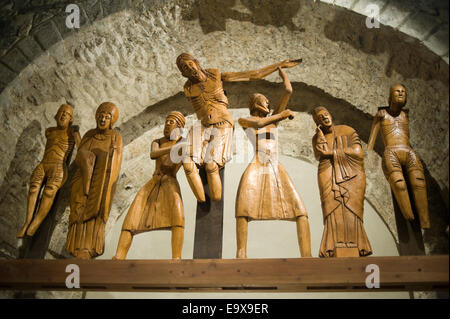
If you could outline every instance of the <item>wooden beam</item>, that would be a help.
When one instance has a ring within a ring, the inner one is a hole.
[[[0,260],[0,290],[67,290],[65,283],[67,277],[66,266],[70,264],[78,264],[80,271],[80,290],[91,291],[144,291],[177,292],[209,291],[224,292],[255,292],[259,291],[272,292],[365,291],[416,291],[449,289],[449,259],[448,255],[428,256],[371,257],[363,258],[335,258],[251,259],[244,260],[232,259],[151,260],[44,260]],[[368,274],[365,267],[370,264],[378,265],[380,273],[380,289],[368,289],[365,284]]]
[[[203,167],[198,170],[204,187],[206,200],[205,203],[197,202],[195,231],[194,238],[194,246],[193,259],[220,259],[222,256],[223,221],[223,216],[224,200],[223,196],[224,192],[224,175],[225,167],[219,170],[219,174],[222,185],[222,197],[220,201],[211,201],[209,193],[209,188],[205,168]]]

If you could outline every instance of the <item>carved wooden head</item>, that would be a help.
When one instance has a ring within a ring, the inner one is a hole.
[[[195,82],[203,81],[206,80],[206,76],[205,72],[201,67],[197,59],[194,58],[191,54],[187,53],[182,53],[177,57],[176,64],[183,76]]]
[[[117,107],[114,103],[110,102],[104,102],[97,108],[96,115],[97,127],[101,129],[110,129],[112,128],[114,123],[118,120],[119,114],[118,108]]]
[[[317,126],[330,127],[333,125],[333,119],[331,115],[328,110],[324,107],[322,106],[318,106],[313,110],[312,115],[313,119]]]
[[[56,115],[55,114],[55,119],[57,123],[58,127],[65,128],[66,128],[72,124],[73,120],[73,107],[68,104],[62,104],[59,108]]]
[[[394,105],[400,108],[401,108],[406,105],[407,99],[407,95],[405,86],[401,84],[395,84],[390,87],[389,101],[388,99],[389,106],[394,106]]]
[[[263,94],[257,93],[253,93],[250,98],[248,105],[250,112],[251,115],[256,116],[264,117],[270,112],[269,107],[269,101]]]

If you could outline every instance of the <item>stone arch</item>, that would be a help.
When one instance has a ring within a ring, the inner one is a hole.
[[[0,69],[3,75],[0,81],[0,90],[4,89],[26,66],[54,45],[77,32],[77,29],[69,29],[66,25],[66,7],[75,1],[56,0],[49,2],[40,1],[26,2],[12,0],[2,5],[1,28],[3,38],[0,43]],[[420,1],[412,5],[408,2],[393,0],[379,0],[375,1],[359,0],[320,0],[322,5],[342,8],[366,17],[371,16],[370,5],[375,5],[379,11],[377,21],[381,24],[396,30],[418,40],[431,51],[441,57],[448,65],[448,2],[437,0],[424,2]],[[249,0],[229,0],[225,1],[193,0],[186,4],[181,4],[182,18],[187,20],[198,19],[204,33],[226,30],[226,19],[249,21],[261,25],[271,24],[278,27],[285,26],[292,30],[306,31],[305,27],[293,21],[302,4],[296,1],[259,3]],[[80,10],[80,27],[85,28],[104,18],[125,10],[141,11],[151,7],[157,10],[163,8],[159,3],[150,3],[146,1],[114,0],[101,0],[91,1],[84,0],[75,2]],[[281,12],[282,19],[276,14],[269,14],[270,10]],[[311,3],[305,3],[311,7]]]

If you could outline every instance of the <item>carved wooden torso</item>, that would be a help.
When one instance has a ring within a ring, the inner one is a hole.
[[[231,116],[227,108],[228,104],[228,100],[224,92],[219,70],[214,69],[206,69],[207,80],[203,82],[194,83],[187,81],[184,87],[184,92],[189,101],[190,101],[197,116],[202,122],[203,125],[207,127],[216,124],[221,124],[225,121],[232,125],[234,124]]]
[[[47,140],[45,148],[44,156],[42,162],[47,163],[65,163],[68,156],[74,147],[75,141],[72,128],[69,128],[69,130],[61,129],[54,127],[47,129],[45,133]]]
[[[403,111],[400,112],[398,116],[392,116],[386,109],[382,109],[377,114],[380,118],[381,132],[385,146],[390,147],[401,146],[410,147],[409,140],[409,122],[407,113]]]
[[[154,174],[163,175],[169,175],[173,177],[176,177],[176,175],[181,165],[181,163],[173,163],[170,157],[170,152],[167,154],[165,154],[161,156],[156,159],[155,167],[155,171]],[[172,146],[177,142],[172,140],[167,141],[164,137],[160,139],[155,141],[159,144],[160,148]]]

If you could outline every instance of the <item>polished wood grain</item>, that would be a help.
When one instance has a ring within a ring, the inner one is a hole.
[[[370,291],[414,291],[448,289],[449,279],[449,255],[438,255],[434,256],[407,256],[348,258],[238,259],[153,260],[31,260],[27,259],[17,260],[0,260],[0,289],[45,290],[66,290],[65,281],[69,273],[65,272],[66,266],[73,263],[80,267],[80,290],[121,291],[135,291],[186,292],[199,291],[238,292],[247,291],[293,292],[340,291],[367,291],[365,281],[368,275],[365,268],[371,263],[379,266],[381,287]]]

